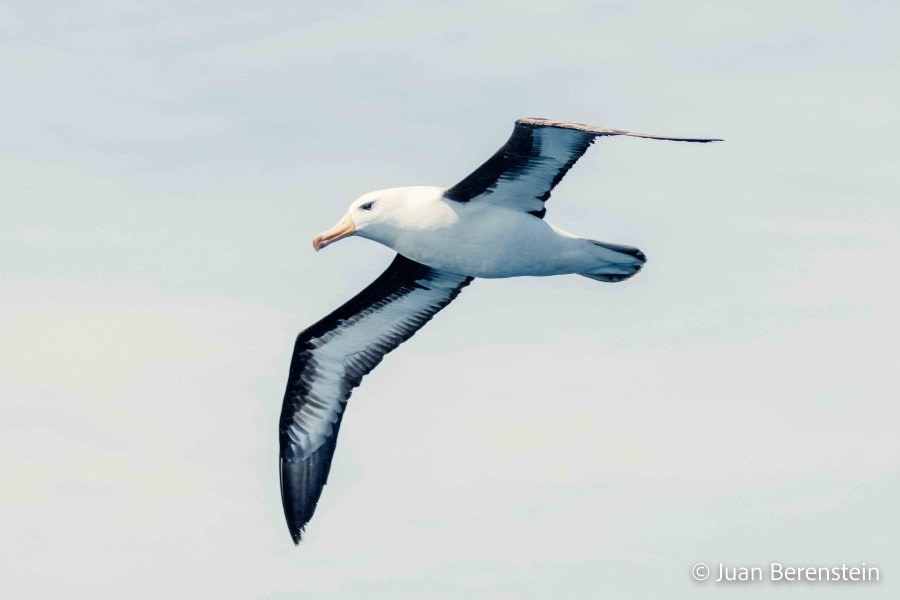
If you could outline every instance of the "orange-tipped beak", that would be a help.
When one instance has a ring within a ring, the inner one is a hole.
[[[339,240],[354,234],[355,232],[355,226],[352,219],[348,213],[332,228],[316,236],[313,240],[313,248],[317,251]]]

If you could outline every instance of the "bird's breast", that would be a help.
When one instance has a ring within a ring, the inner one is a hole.
[[[443,271],[485,278],[495,278],[525,275],[548,275],[561,273],[561,258],[566,252],[567,241],[574,237],[563,235],[547,223],[529,214],[488,205],[474,206],[463,204],[454,208],[452,218],[445,214],[427,223],[419,221],[419,226],[404,229],[392,245],[396,251],[418,262]]]

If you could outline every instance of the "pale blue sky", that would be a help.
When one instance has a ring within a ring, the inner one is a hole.
[[[483,598],[897,597],[900,566],[896,509],[900,496],[897,388],[898,260],[899,9],[894,2],[514,2],[366,3],[261,2],[0,4],[0,340],[0,481],[0,591],[17,598]],[[294,549],[283,522],[277,480],[277,420],[294,336],[372,280],[388,263],[391,252],[366,240],[348,240],[316,255],[309,242],[365,191],[398,185],[454,183],[494,152],[522,116],[548,117],[659,134],[724,137],[726,143],[700,146],[631,139],[601,139],[568,175],[548,204],[548,221],[585,236],[640,246],[650,257],[646,270],[629,282],[609,286],[577,277],[479,281],[368,377],[350,401],[329,483],[303,546]],[[867,585],[724,586],[690,581],[694,562],[765,565],[774,560],[801,565],[866,563],[880,566],[885,581]]]

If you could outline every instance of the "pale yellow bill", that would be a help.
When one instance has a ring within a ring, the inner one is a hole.
[[[313,248],[317,251],[339,240],[352,235],[355,233],[355,226],[352,219],[348,213],[332,228],[316,236],[313,240]]]

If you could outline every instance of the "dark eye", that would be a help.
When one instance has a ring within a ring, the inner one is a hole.
[[[360,206],[360,209],[368,211],[369,210],[371,210],[374,204],[374,201],[370,201]]]

